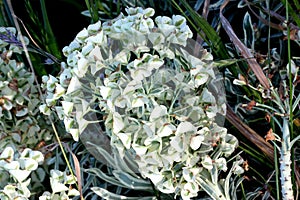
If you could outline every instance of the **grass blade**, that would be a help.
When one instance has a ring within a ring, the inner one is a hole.
[[[49,21],[46,7],[45,2],[45,0],[40,0],[42,14],[44,26],[46,36],[45,34],[46,45],[45,46],[47,51],[52,53],[56,57],[60,59],[61,57],[61,52],[53,32]]]
[[[218,34],[211,26],[206,20],[206,19],[193,10],[193,8],[184,0],[180,0],[180,3],[182,3],[183,7],[187,10],[190,15],[190,17],[188,17],[178,4],[177,4],[175,0],[172,0],[173,5],[185,16],[191,25],[197,32],[207,44],[211,47],[212,51],[216,56],[217,58],[222,59],[226,59],[230,58],[225,46],[222,41],[221,37]],[[206,36],[205,36],[200,32],[202,31]]]

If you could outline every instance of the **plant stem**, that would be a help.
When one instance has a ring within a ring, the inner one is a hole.
[[[281,182],[282,200],[294,200],[293,189],[291,174],[291,158],[290,135],[289,122],[287,118],[283,118],[282,140],[282,144],[280,154],[280,170],[281,174],[280,178]]]

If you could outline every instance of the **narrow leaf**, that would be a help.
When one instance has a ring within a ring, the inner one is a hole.
[[[152,200],[157,199],[153,196],[152,198],[151,196],[147,197],[128,197],[121,195],[115,194],[105,189],[97,187],[92,187],[91,190],[97,194],[99,196],[105,199],[114,200],[118,200],[122,199],[127,200]]]
[[[220,13],[220,17],[222,25],[224,29],[233,42],[236,47],[240,52],[245,59],[246,57],[249,66],[257,77],[260,83],[265,89],[269,89],[271,87],[270,86],[269,82],[259,64],[258,64],[250,50],[242,43],[234,32],[231,25],[230,24],[227,19],[223,16],[222,12],[225,7],[229,1],[227,0],[226,0],[222,6],[221,5]]]

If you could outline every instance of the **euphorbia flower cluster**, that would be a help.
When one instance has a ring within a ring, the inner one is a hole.
[[[66,130],[72,134],[75,141],[88,128],[88,124],[103,121],[105,132],[110,139],[110,144],[121,156],[128,152],[134,154],[141,174],[144,178],[149,178],[162,193],[174,193],[185,199],[197,196],[198,191],[202,189],[202,182],[210,171],[227,170],[226,158],[234,151],[238,143],[234,136],[227,134],[227,130],[216,123],[216,115],[225,113],[225,102],[214,96],[208,86],[216,77],[213,67],[212,55],[203,49],[196,56],[188,51],[189,41],[192,37],[192,33],[184,17],[177,15],[171,17],[159,16],[153,20],[154,10],[150,8],[127,8],[127,15],[122,15],[111,21],[102,24],[100,21],[79,32],[74,40],[62,50],[67,58],[67,64],[63,64],[63,70],[59,77],[44,77],[44,85],[47,104],[40,107],[41,111],[48,115],[50,109],[55,109],[58,115],[64,122]],[[92,121],[87,117],[92,113],[97,113],[98,118]]]

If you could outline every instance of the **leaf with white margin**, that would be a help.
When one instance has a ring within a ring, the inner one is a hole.
[[[225,154],[225,158],[226,157],[230,155],[234,152],[236,147],[238,146],[238,142],[237,138],[230,134],[227,134],[225,137],[225,142],[221,144],[221,151]]]
[[[16,117],[22,117],[28,114],[28,108],[25,107],[23,108],[22,109],[17,111],[16,113]]]
[[[89,34],[93,34],[100,30],[101,28],[101,22],[99,19],[99,21],[93,24],[89,25],[87,29],[89,33]]]
[[[10,200],[15,198],[16,194],[16,188],[17,190],[16,186],[10,184],[6,185],[3,189],[3,190],[0,191],[0,196],[1,200],[2,200],[3,197],[3,200]],[[22,198],[21,200],[23,200]]]
[[[149,72],[149,67],[147,66],[143,67],[140,67],[134,70],[130,70],[130,74],[132,78],[133,79],[137,81],[140,81],[146,78],[147,77],[148,77],[152,74],[150,70]]]
[[[89,55],[90,53],[94,48],[93,44],[90,42],[88,42],[82,49],[81,54],[82,52],[82,55],[87,57],[88,53]]]
[[[55,83],[59,82],[58,81],[57,78],[53,77],[55,76],[49,75],[49,78],[47,82],[47,90],[50,92],[54,91],[55,87]]]
[[[0,162],[1,163],[1,167],[0,165],[1,169],[2,167],[6,170],[16,170],[20,168],[20,163],[17,161],[13,161],[9,162],[3,161],[4,162]]]
[[[60,106],[55,106],[55,108],[57,115],[60,120],[63,120],[65,115],[62,107]]]
[[[111,94],[111,90],[113,90],[109,87],[104,86],[100,86],[100,93],[104,100],[107,100],[109,95]]]
[[[0,160],[4,159],[9,162],[13,161],[14,157],[14,149],[12,147],[8,146],[9,147],[6,147],[3,151],[0,156]]]
[[[131,93],[135,92],[136,89],[142,88],[142,84],[141,81],[133,80],[129,82],[128,82],[124,90],[123,91],[123,95],[129,95],[127,94]]]
[[[195,183],[197,182],[189,182],[185,184],[184,185],[184,189],[185,191],[189,191],[189,198],[194,197],[196,197],[198,193],[199,189],[199,185],[197,184]]]
[[[51,193],[47,191],[46,191],[44,192],[43,192],[42,196],[39,197],[39,200],[50,200],[51,198]]]
[[[197,129],[192,123],[188,122],[184,121],[186,122],[181,122],[178,126],[175,134],[178,135],[182,135],[182,133],[196,133]]]
[[[27,197],[26,200],[31,196],[31,192],[28,188],[29,184],[30,186],[31,180],[32,179],[29,179],[23,182],[18,184],[18,190],[21,191],[22,191],[22,195],[26,197]]]
[[[99,61],[103,61],[103,59],[100,47],[99,46],[95,46],[91,52],[90,50],[89,57],[94,58],[94,60]]]
[[[80,57],[77,63],[78,70],[77,73],[78,77],[82,77],[86,74],[89,64],[88,58],[87,60],[85,57],[81,57],[81,59]]]
[[[69,189],[67,195],[70,196],[76,196],[80,195],[80,192],[77,190],[73,188],[74,189]]]
[[[76,76],[73,76],[68,87],[66,94],[69,94],[77,90],[81,89],[81,87],[82,87],[80,82]]]
[[[156,24],[172,24],[172,19],[170,17],[164,16],[157,16],[155,19]]]
[[[76,141],[78,141],[79,137],[80,134],[79,129],[78,129],[73,128],[69,129],[70,134],[71,134],[73,139]]]
[[[155,130],[155,123],[147,122],[145,122],[143,126],[143,129],[146,133],[148,137],[152,138],[154,136]]]
[[[225,158],[221,157],[221,158],[216,159],[214,163],[215,163],[218,169],[223,171],[226,172],[228,168],[227,167],[227,162]]]
[[[69,132],[71,128],[73,128],[75,122],[73,118],[65,117],[64,119],[64,123],[66,131]]]
[[[25,170],[21,170],[17,169],[15,170],[9,170],[9,173],[20,183],[22,182],[30,175],[31,171]]]
[[[148,37],[150,41],[153,45],[154,46],[156,46],[160,44],[164,43],[165,38],[164,37],[162,33],[160,33],[150,32],[148,35]]]
[[[136,154],[140,156],[145,155],[148,149],[147,147],[135,144],[132,145],[132,146],[135,151]]]
[[[50,109],[46,104],[43,104],[39,106],[39,108],[40,112],[44,114],[45,115],[50,115],[51,114],[51,110]]]
[[[159,190],[160,191],[166,194],[170,194],[175,192],[175,187],[174,187],[172,179],[169,179],[165,181],[161,184],[157,185],[157,187]]]
[[[85,28],[79,32],[76,36],[76,40],[77,39],[80,41],[84,41],[89,35],[88,30]]]
[[[63,107],[63,111],[65,115],[69,116],[72,111],[73,111],[74,103],[72,102],[65,101],[61,101],[62,107]]]
[[[164,137],[169,136],[176,132],[176,127],[174,125],[170,124],[165,124],[160,128],[158,129],[157,134],[160,137]]]
[[[164,176],[158,172],[156,173],[151,173],[147,174],[147,177],[152,181],[154,185],[158,185],[159,182],[163,180]]]
[[[30,150],[29,153],[29,157],[37,162],[39,163],[37,164],[42,164],[44,161],[44,156],[40,151],[36,151]]]
[[[154,15],[155,11],[153,8],[147,8],[143,10],[144,17],[150,17]]]
[[[85,129],[89,123],[90,122],[85,119],[84,118],[83,112],[81,111],[76,111],[76,119],[78,126],[79,132],[82,133]],[[72,138],[76,141],[78,141],[79,138]]]
[[[60,182],[62,182],[64,179],[64,173],[58,170],[51,169],[50,174],[52,178]]]
[[[38,164],[35,160],[28,158],[22,158],[24,159],[20,159],[18,160],[20,164],[21,169],[23,169],[29,171],[33,171],[37,169],[38,168]]]
[[[126,149],[130,149],[131,145],[131,134],[129,133],[118,133],[117,135],[122,142],[124,146]]]
[[[50,177],[50,183],[52,190],[53,193],[57,193],[67,191],[69,190],[69,188],[65,186],[65,185]]]
[[[64,176],[64,184],[75,184],[76,182],[76,177],[74,177],[71,175],[66,175],[65,171],[63,174]]]
[[[120,95],[115,99],[114,104],[115,106],[121,108],[125,108],[127,105],[127,101],[126,97],[122,96],[124,95]]]
[[[60,82],[59,82],[61,86],[66,87],[69,85],[69,81],[72,77],[71,70],[69,69],[64,69],[64,71],[60,74],[59,79]]]
[[[207,117],[211,119],[215,117],[217,114],[219,109],[218,109],[217,105],[212,105],[214,106],[209,106],[206,111],[206,113]]]
[[[152,122],[158,119],[167,115],[168,114],[166,106],[162,105],[157,105],[152,111],[150,115],[150,119],[149,117],[150,122]]]
[[[136,97],[138,98],[134,98],[131,103],[131,107],[134,108],[143,106],[146,102],[142,100],[144,100],[144,98],[142,98]]]
[[[235,85],[243,86],[248,84],[246,82],[242,80],[234,79],[233,82],[234,86]]]
[[[167,24],[158,24],[158,28],[163,34],[163,35],[167,37],[176,30],[176,26]]]
[[[122,117],[119,113],[115,112],[114,114],[113,112],[113,132],[116,134],[120,132],[125,126],[124,122],[123,121]]]
[[[204,88],[201,95],[201,101],[205,103],[211,104],[215,104],[216,103],[216,99],[215,98],[210,91],[206,88]]]
[[[184,144],[180,136],[177,136],[169,138],[171,139],[170,142],[171,147],[173,147],[176,151],[181,153],[182,152],[186,149],[184,149]]]
[[[199,135],[195,136],[192,136],[190,144],[191,149],[196,150],[200,148],[201,144],[204,140],[205,139],[203,135]]]
[[[196,75],[194,79],[195,85],[195,87],[198,87],[202,85],[207,82],[209,77],[208,74],[202,73],[200,73]]]
[[[84,41],[88,43],[90,42],[97,45],[104,44],[106,43],[106,36],[104,34],[103,30],[102,30],[95,35],[93,35],[89,37]]]
[[[116,62],[120,62],[120,64],[127,64],[130,58],[130,53],[127,53],[129,52],[124,50],[115,55],[115,60]]]
[[[185,26],[186,25],[186,21],[185,17],[184,17],[180,15],[173,15],[172,18],[173,24],[178,27]]]
[[[212,170],[213,167],[212,160],[208,155],[205,155],[204,158],[203,157],[201,163],[203,167],[209,170]]]

